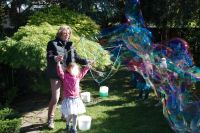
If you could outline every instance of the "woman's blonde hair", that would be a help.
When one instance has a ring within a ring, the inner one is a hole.
[[[72,34],[72,30],[70,26],[66,25],[61,25],[63,26],[60,26],[57,32],[56,37],[60,38],[62,34],[63,31],[65,30],[69,30],[70,32],[70,36]]]

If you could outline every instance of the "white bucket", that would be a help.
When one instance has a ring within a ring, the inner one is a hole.
[[[108,92],[109,88],[106,86],[101,86],[99,91],[100,95],[100,97],[107,97],[108,96]]]
[[[78,126],[80,130],[84,131],[89,130],[91,126],[91,122],[92,118],[90,116],[86,115],[82,115],[78,117]]]
[[[90,102],[90,92],[84,92],[80,94],[81,96],[81,100],[82,98],[83,102]]]

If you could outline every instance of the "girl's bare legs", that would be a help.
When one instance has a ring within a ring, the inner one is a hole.
[[[68,115],[66,118],[66,124],[69,125],[71,121],[72,117],[72,115]]]
[[[70,125],[69,127],[72,117],[72,115],[68,115],[66,118],[66,131],[69,132],[70,132]]]
[[[71,133],[72,132],[73,133],[77,133],[77,128],[76,130],[77,124],[77,120],[78,116],[77,115],[73,115],[72,117],[73,121],[72,123],[73,125]]]
[[[60,93],[61,101],[65,100],[64,99],[64,95],[63,84],[63,82],[61,86]],[[64,115],[62,113],[61,115],[61,119],[65,121],[66,119]]]

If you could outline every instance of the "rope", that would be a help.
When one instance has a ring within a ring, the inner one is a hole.
[[[115,48],[113,49],[119,48],[119,50],[117,54],[116,60],[114,62],[112,67],[111,68],[111,69],[105,78],[100,81],[96,78],[95,77],[92,71],[92,70],[98,73],[99,74],[100,72],[102,77],[103,75],[102,76],[103,72],[98,71],[94,69],[91,69],[89,70],[91,75],[95,82],[97,82],[100,87],[100,84],[112,76],[113,69],[117,62],[118,62],[120,58],[119,54],[120,56],[120,50],[121,52],[122,45],[117,45],[119,46],[107,47],[110,48]],[[87,50],[86,52],[84,45],[83,47],[83,43],[82,40],[83,42],[83,37],[81,37],[80,42],[82,44],[83,50],[85,54],[86,58],[87,56],[86,54]],[[89,53],[92,55],[94,55],[92,53],[88,52]],[[119,64],[118,67],[119,69]]]

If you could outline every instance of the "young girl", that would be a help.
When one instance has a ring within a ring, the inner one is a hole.
[[[81,79],[83,78],[89,69],[89,67],[86,67],[81,71],[79,67],[76,63],[71,63],[67,66],[66,71],[67,72],[64,72],[60,63],[61,62],[58,62],[57,67],[57,71],[58,75],[63,82],[64,88],[64,98],[62,102],[61,109],[62,114],[66,117],[66,128],[67,132],[74,133],[78,133],[76,128],[77,124],[77,118],[78,114],[85,113],[86,111],[83,103],[81,99],[79,94],[80,88],[79,84]],[[72,126],[70,129],[69,125],[72,118]]]

